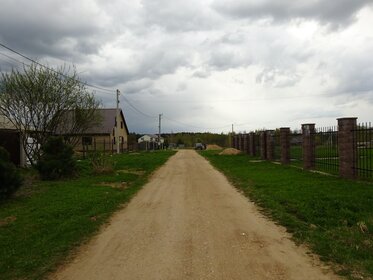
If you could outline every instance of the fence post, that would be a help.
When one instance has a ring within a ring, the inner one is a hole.
[[[267,139],[266,142],[266,146],[267,146],[266,150],[267,156],[266,154],[266,159],[272,161],[274,158],[274,131],[272,130],[268,130],[266,134]]]
[[[341,118],[337,119],[338,121],[338,143],[339,165],[339,173],[341,177],[345,178],[352,179],[356,178],[357,173],[355,168],[357,165],[357,148],[354,142],[354,132],[357,128],[357,117],[352,117],[350,118]]]
[[[267,147],[266,142],[267,138],[266,133],[267,135],[266,131],[261,131],[260,134],[260,151],[261,159],[265,160],[267,155],[266,149]]]
[[[290,128],[288,127],[284,127],[280,128],[280,136],[281,154],[281,163],[284,164],[289,164],[290,162]]]
[[[230,137],[230,146],[231,148],[235,148],[234,139],[235,135],[234,137],[233,132]]]
[[[235,135],[234,138],[234,148],[238,150],[238,135]]]
[[[315,124],[302,124],[302,136],[303,162],[303,168],[306,169],[314,169],[315,167]]]

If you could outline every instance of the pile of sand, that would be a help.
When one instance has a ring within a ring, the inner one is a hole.
[[[206,150],[220,150],[223,148],[215,144],[207,144],[206,146]]]
[[[219,155],[236,155],[241,153],[242,152],[238,150],[233,148],[228,148],[224,149],[221,153],[220,151]]]

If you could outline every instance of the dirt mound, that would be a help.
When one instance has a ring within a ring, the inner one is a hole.
[[[236,155],[242,153],[238,150],[233,148],[228,148],[224,149],[221,153],[220,151],[219,155]]]
[[[207,144],[206,146],[206,150],[220,150],[223,148],[219,146],[220,145],[212,144]]]

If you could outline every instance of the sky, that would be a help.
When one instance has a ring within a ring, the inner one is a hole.
[[[106,108],[116,107],[115,92],[118,88],[121,93],[120,102],[130,131],[140,133],[158,133],[158,115],[162,114],[162,132],[193,131],[227,133],[233,129],[238,132],[285,127],[299,129],[302,123],[316,123],[316,127],[337,125],[337,117],[358,117],[358,122],[373,121],[373,1],[359,0],[324,1],[320,0],[297,1],[289,0],[182,0],[63,0],[0,0],[0,43],[48,66],[74,65],[82,80],[109,91],[90,88]],[[0,71],[8,71],[13,67],[22,67],[21,63],[24,59],[0,46]]]

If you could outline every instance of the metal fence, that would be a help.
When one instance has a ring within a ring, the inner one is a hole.
[[[315,143],[315,169],[320,171],[329,173],[334,174],[339,174],[339,167],[338,144],[338,128],[335,126],[331,126],[329,127],[316,128],[314,135]]]
[[[373,163],[372,159],[373,155],[373,129],[370,123],[362,123],[357,125],[357,129],[352,131],[353,133],[354,145],[356,148],[355,152],[356,154],[356,164],[355,168],[357,176],[361,178],[365,178],[372,179],[373,177]]]
[[[276,161],[280,161],[281,159],[281,149],[280,136],[280,132],[281,131],[277,130],[273,132],[272,140],[273,148],[273,159]]]
[[[303,164],[303,152],[302,148],[303,138],[302,133],[298,131],[293,131],[290,135],[290,160],[291,164],[297,165],[298,166],[302,166]]]
[[[81,153],[83,157],[87,156],[89,154],[95,152],[100,152],[110,154],[112,154],[116,153],[117,149],[117,145],[111,141],[105,141],[107,140],[98,141],[94,140],[90,143],[83,143],[79,149],[77,151]],[[127,151],[126,147],[126,143],[119,143],[119,149],[120,153],[126,152]]]

